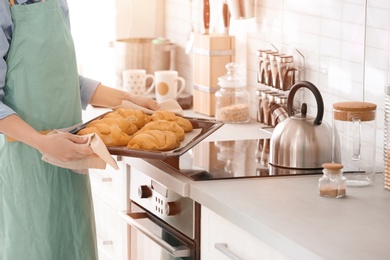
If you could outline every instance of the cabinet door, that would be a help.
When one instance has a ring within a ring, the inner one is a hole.
[[[102,200],[94,196],[93,199],[95,215],[96,228],[98,248],[99,260],[125,260],[129,259],[128,247],[129,239],[129,229],[127,224],[118,214],[117,210],[114,209]]]
[[[253,260],[266,259],[268,260],[273,259],[277,260],[286,259],[290,259],[266,243],[258,239],[222,217],[213,212],[206,207],[202,207],[201,212],[201,260],[225,260],[232,259]]]
[[[91,187],[93,195],[101,199],[115,209],[119,211],[123,211],[127,210],[129,201],[128,190],[128,182],[129,170],[127,165],[122,161],[117,161],[118,165],[120,169],[116,170],[109,166],[107,166],[105,170],[90,169],[90,175]]]

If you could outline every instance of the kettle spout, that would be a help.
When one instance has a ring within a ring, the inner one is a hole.
[[[275,120],[276,123],[279,123],[283,121],[288,118],[288,114],[285,108],[278,104],[274,103],[270,108],[270,112]]]

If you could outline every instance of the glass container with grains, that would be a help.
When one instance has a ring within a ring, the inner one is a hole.
[[[246,89],[246,82],[242,77],[238,76],[237,71],[239,66],[235,63],[229,63],[225,66],[227,70],[227,74],[218,78],[218,84],[221,88],[215,93],[216,109],[215,118],[220,121],[227,123],[248,123],[250,120],[249,107],[249,103],[250,99],[248,91]]]

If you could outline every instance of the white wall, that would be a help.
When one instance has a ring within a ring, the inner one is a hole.
[[[254,119],[256,113],[255,98],[255,89],[261,87],[257,82],[256,77],[257,63],[256,50],[270,48],[270,42],[280,46],[286,45],[297,49],[303,53],[306,59],[306,65],[304,74],[301,79],[310,81],[320,89],[325,105],[325,122],[331,124],[331,111],[333,103],[341,101],[354,100],[372,102],[378,104],[377,117],[377,164],[382,167],[384,92],[384,85],[390,82],[389,75],[390,27],[390,2],[386,0],[367,0],[368,16],[366,20],[366,0],[256,0],[256,19],[245,21],[233,21],[231,33],[237,37],[238,44],[237,61],[244,64],[247,69],[247,76],[248,88],[252,95],[251,115]],[[188,81],[191,82],[192,58],[184,53],[186,34],[190,28],[190,22],[188,18],[190,0],[166,0],[166,36],[180,46],[176,63],[179,71],[186,75]],[[194,17],[196,28],[201,28],[201,21],[202,1],[192,1],[195,6]],[[308,112],[311,116],[317,114],[313,102]],[[218,4],[219,0],[210,0],[214,4]],[[367,27],[367,40],[365,37]],[[187,89],[191,91],[190,84]]]

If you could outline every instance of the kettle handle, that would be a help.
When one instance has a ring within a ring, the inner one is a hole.
[[[294,114],[293,111],[293,101],[295,94],[298,90],[299,89],[303,87],[308,88],[314,95],[316,99],[317,105],[317,114],[315,119],[314,120],[314,124],[317,125],[321,125],[323,117],[324,111],[324,107],[323,100],[321,94],[316,86],[311,83],[307,81],[301,81],[292,86],[292,87],[288,96],[287,101],[287,112],[290,117]]]

